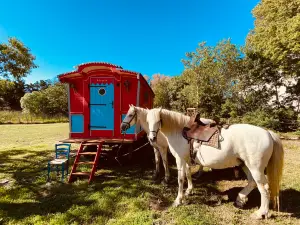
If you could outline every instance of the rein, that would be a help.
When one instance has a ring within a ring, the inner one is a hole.
[[[148,140],[148,142],[141,146],[128,153],[126,153],[120,156],[116,157],[115,158],[117,162],[118,162],[121,167],[122,165],[118,159],[118,158],[123,157],[127,155],[132,154],[134,152],[139,150],[149,144],[150,143]]]

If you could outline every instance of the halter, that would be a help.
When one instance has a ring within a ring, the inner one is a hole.
[[[160,130],[162,126],[162,119],[160,119],[159,123],[160,121],[160,127],[156,130],[158,131],[150,131],[150,133],[155,133],[156,134],[155,137],[157,137],[157,135]]]
[[[121,122],[123,123],[127,125],[128,125],[128,130],[131,126],[130,123],[131,123],[133,119],[137,116],[137,112],[135,111],[134,110],[135,113],[132,117],[130,121],[129,122],[123,121]]]

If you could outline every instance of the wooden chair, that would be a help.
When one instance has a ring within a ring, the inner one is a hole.
[[[56,171],[58,176],[58,174],[60,170],[62,174],[61,177],[62,182],[64,179],[65,172],[66,170],[66,175],[68,175],[69,167],[69,158],[70,154],[71,144],[67,144],[63,143],[61,144],[55,144],[55,159],[52,160],[48,162],[48,182],[50,179],[50,175],[51,171]],[[55,166],[55,169],[52,169],[51,166]],[[61,167],[60,169],[58,168]]]

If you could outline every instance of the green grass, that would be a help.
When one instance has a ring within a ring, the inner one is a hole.
[[[68,118],[64,116],[40,116],[23,113],[20,111],[10,111],[6,110],[4,111],[0,111],[0,124],[33,124],[38,123],[36,124],[55,123],[68,122]]]
[[[151,179],[152,171],[151,162],[154,158],[144,158],[140,164],[120,166],[101,159],[102,169],[98,170],[96,180],[89,186],[85,180],[80,180],[70,184],[59,182],[54,173],[52,183],[46,183],[46,166],[47,160],[52,158],[54,143],[68,137],[68,124],[36,124],[34,125],[0,125],[0,135],[1,139],[0,146],[0,179],[8,179],[10,183],[0,186],[0,224],[107,224],[111,225],[138,224],[185,224],[189,225],[196,224],[300,224],[300,143],[295,141],[284,141],[286,155],[282,195],[282,204],[283,212],[277,213],[272,211],[274,218],[261,222],[254,222],[248,216],[259,207],[260,197],[256,189],[249,197],[248,208],[242,210],[234,207],[233,202],[239,190],[246,184],[244,179],[234,180],[232,170],[206,172],[202,179],[195,182],[195,194],[189,197],[184,205],[177,208],[170,207],[175,199],[177,191],[176,171],[173,166],[171,172],[173,176],[171,185],[167,187],[153,183]]]

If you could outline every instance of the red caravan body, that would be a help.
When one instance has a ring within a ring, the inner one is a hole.
[[[87,63],[79,65],[75,71],[63,74],[58,76],[60,81],[69,84],[69,103],[70,139],[117,139],[121,140],[123,136],[120,129],[122,118],[127,112],[130,104],[146,108],[152,108],[153,104],[154,94],[152,90],[144,78],[140,73],[124,70],[119,66],[107,63],[99,62]],[[139,128],[131,128],[131,132],[129,131],[125,137],[128,140],[136,140],[145,133]]]

